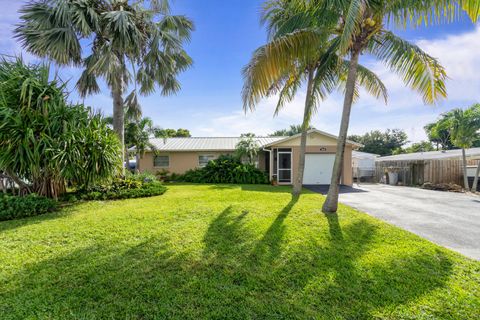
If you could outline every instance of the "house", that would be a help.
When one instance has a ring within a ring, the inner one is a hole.
[[[376,180],[380,181],[386,172],[393,172],[398,175],[399,182],[405,185],[420,185],[427,182],[434,183],[455,183],[463,186],[463,172],[462,149],[456,149],[454,150],[448,150],[402,154],[376,158]],[[479,160],[480,162],[480,148],[471,148],[466,150],[466,154],[468,165],[475,169]],[[469,172],[473,171],[470,168]]]
[[[233,154],[236,146],[241,139],[240,137],[192,137],[190,138],[160,138],[150,139],[155,151],[149,151],[137,160],[137,169],[142,172],[148,171],[154,173],[161,170],[167,170],[171,173],[181,174],[190,169],[204,166],[210,161],[223,154]],[[287,185],[292,183],[296,177],[300,155],[300,134],[288,137],[256,137],[257,141],[260,147],[257,164],[258,168],[267,172],[271,180],[276,179],[278,183]],[[337,144],[337,137],[319,130],[313,129],[308,132],[307,141],[304,178],[303,183],[307,185],[324,184],[329,184],[331,177]],[[352,151],[362,146],[352,141],[347,141],[342,172],[342,184],[353,185],[352,156]]]

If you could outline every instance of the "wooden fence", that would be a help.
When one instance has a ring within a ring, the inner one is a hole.
[[[455,183],[461,185],[463,184],[463,165],[461,160],[445,159],[447,160],[426,160],[392,161],[384,161],[376,162],[375,179],[378,183],[383,181],[386,172],[398,172],[399,184],[406,185],[420,185],[426,182],[437,183]],[[469,160],[467,165],[477,165],[479,160]]]

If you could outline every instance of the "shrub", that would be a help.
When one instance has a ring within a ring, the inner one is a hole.
[[[243,164],[237,157],[226,155],[224,156],[220,156],[218,159],[210,161],[204,168],[199,168],[188,171],[177,179],[180,181],[198,183],[220,183],[243,184],[268,184],[269,182],[267,174],[250,164]]]
[[[146,180],[145,176],[140,175],[134,178],[118,179],[111,183],[112,184],[95,186],[85,189],[79,190],[76,194],[76,198],[83,200],[110,200],[125,199],[147,197],[156,196],[165,193],[166,189],[159,181],[153,180]]]
[[[33,194],[30,194],[24,197],[0,194],[0,220],[8,220],[39,215],[56,210],[58,206],[57,202],[51,199]]]

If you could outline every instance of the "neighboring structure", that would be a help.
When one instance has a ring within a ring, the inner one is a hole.
[[[362,152],[358,151],[352,151],[352,156],[353,178],[358,180],[363,178],[364,179],[373,179],[375,176],[375,161],[380,155],[369,153]]]
[[[210,161],[223,154],[233,154],[236,146],[241,139],[240,137],[192,137],[190,138],[166,138],[152,139],[151,142],[155,148],[155,152],[150,151],[137,160],[137,169],[142,172],[146,171],[154,173],[161,170],[167,170],[171,173],[181,174],[190,169],[204,166]],[[300,135],[288,137],[256,137],[261,149],[258,158],[258,168],[267,172],[271,180],[275,179],[280,184],[291,184],[296,177],[299,159]],[[307,140],[306,157],[304,180],[304,184],[330,184],[337,143],[337,137],[319,130],[313,129],[308,132]],[[362,145],[351,141],[347,141],[343,167],[342,184],[353,185],[352,168],[352,151]]]
[[[463,184],[463,173],[462,152],[460,148],[454,150],[438,151],[403,154],[376,158],[376,180],[381,181],[385,176],[385,172],[397,173],[400,184],[407,185],[420,185],[426,182],[435,183],[455,183],[461,185]],[[480,158],[480,148],[465,149],[469,166],[476,166]]]

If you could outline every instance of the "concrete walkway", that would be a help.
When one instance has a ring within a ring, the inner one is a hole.
[[[425,190],[417,188],[381,185],[377,184],[354,185],[353,192],[346,190],[340,194],[340,202],[348,205],[407,230],[438,244],[456,251],[474,259],[480,260],[480,196],[468,194],[455,193]]]

